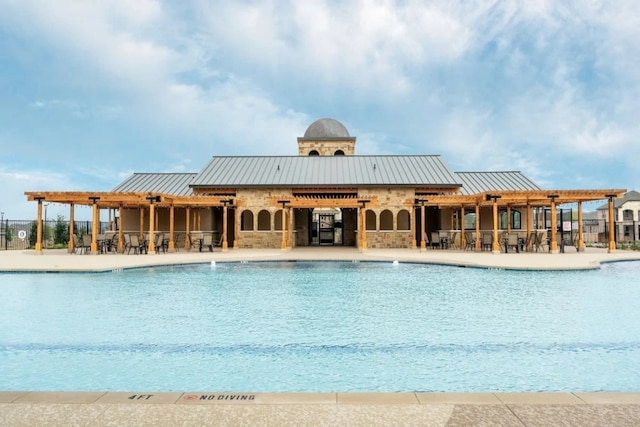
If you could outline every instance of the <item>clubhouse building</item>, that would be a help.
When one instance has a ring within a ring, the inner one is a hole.
[[[356,156],[356,140],[339,121],[322,118],[311,124],[298,142],[297,156],[214,156],[198,173],[135,173],[109,192],[68,192],[40,191],[26,192],[27,199],[38,203],[38,228],[42,228],[42,202],[69,204],[70,236],[74,235],[73,225],[74,207],[78,205],[93,206],[93,215],[90,252],[99,253],[99,219],[101,210],[109,209],[110,231],[119,250],[124,251],[128,234],[146,236],[149,254],[156,253],[161,243],[167,251],[190,249],[206,241],[223,250],[250,248],[282,248],[321,245],[353,246],[363,250],[370,248],[444,249],[489,250],[495,253],[506,250],[546,250],[556,254],[565,242],[559,238],[558,205],[577,204],[578,220],[572,243],[579,250],[584,249],[582,234],[582,202],[608,200],[608,218],[613,218],[614,199],[624,196],[625,189],[551,190],[541,188],[519,171],[453,172],[439,155]],[[608,250],[615,250],[613,228],[609,225]],[[36,251],[42,251],[41,232],[37,232]],[[73,251],[77,240],[70,237],[69,250]]]

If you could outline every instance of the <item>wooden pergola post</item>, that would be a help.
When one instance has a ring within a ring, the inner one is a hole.
[[[69,223],[69,234],[68,249],[68,253],[73,253],[75,249],[75,244],[73,239],[75,230],[74,229],[74,203],[70,203],[69,218],[70,216]]]
[[[142,239],[143,239],[144,233],[144,211],[142,207],[140,207],[139,210],[139,238]]]
[[[360,251],[367,251],[366,223],[366,203],[370,202],[370,200],[357,200],[361,204],[360,209],[361,217],[360,226],[361,224],[360,231]]]
[[[609,228],[609,232],[608,253],[612,253],[616,251],[615,235],[615,231],[614,229],[615,225],[614,216],[614,202],[613,202],[615,195],[607,195],[608,199],[608,214]]]
[[[92,202],[92,236],[91,240],[90,253],[94,255],[98,254],[97,239],[97,235],[99,232],[99,218],[98,201],[101,197],[91,197],[89,198]]]
[[[171,204],[169,210],[169,233],[168,252],[175,252],[174,230],[175,214],[175,209],[173,204]]]
[[[425,213],[425,208],[424,203],[425,205],[426,200],[422,199],[418,200],[421,208],[421,226],[420,251],[422,252],[426,251],[426,246]]]
[[[233,245],[233,249],[238,249],[239,247],[239,240],[238,240],[240,229],[240,223],[241,219],[239,214],[238,216],[239,210],[237,209],[238,208],[234,209],[234,234]]]
[[[549,245],[551,254],[555,254],[559,252],[557,241],[557,221],[556,198],[559,196],[554,194],[555,195],[548,195],[548,197],[551,201],[551,240]]]
[[[492,249],[492,253],[496,254],[500,254],[500,244],[498,236],[498,205],[497,201],[500,196],[491,196],[493,203],[493,236]]]
[[[527,223],[526,227],[527,233],[526,240],[527,244],[526,251],[532,251],[533,249],[533,240],[529,238],[531,235],[533,227],[533,217],[532,206],[529,201],[527,203],[526,209],[527,213]]]
[[[123,217],[123,213],[124,209],[122,203],[119,206],[119,213],[118,234],[118,245],[117,249],[118,253],[124,253],[124,238]]]
[[[190,228],[190,216],[191,212],[190,211],[190,207],[186,207],[186,219],[185,230],[186,234],[185,241],[185,248],[189,251],[191,247]]]
[[[228,251],[228,232],[227,234],[228,226],[228,205],[233,205],[233,199],[226,200],[220,200],[223,205],[223,223],[222,238],[222,242],[221,247],[223,252]]]
[[[294,216],[294,209],[290,207],[288,211],[288,231],[287,236],[288,234],[287,245],[290,250],[291,249],[293,248],[293,238]]]
[[[577,245],[576,249],[578,252],[582,252],[586,249],[585,248],[583,233],[583,220],[582,201],[578,202],[578,228]]]
[[[278,200],[278,203],[280,203],[282,207],[281,214],[281,232],[282,236],[281,243],[281,250],[285,250],[287,245],[286,238],[286,204],[289,203],[289,200]]]
[[[37,214],[36,235],[35,252],[38,254],[42,254],[42,231],[43,227],[42,220],[42,204],[43,198],[36,198],[38,204],[37,207]]]
[[[411,248],[412,249],[416,249],[417,247],[416,231],[417,231],[415,219],[415,206],[412,206],[410,210],[410,226],[412,235]]]
[[[150,196],[146,198],[149,200],[149,233],[148,250],[148,254],[156,254],[155,247],[155,207],[154,202],[159,201],[157,196]]]
[[[465,208],[463,204],[460,208],[460,218],[458,222],[459,222],[460,236],[460,249],[465,249],[466,247],[465,224],[464,222],[465,212]]]
[[[476,235],[475,244],[475,248],[476,252],[481,250],[481,245],[480,224],[480,206],[479,202],[476,202],[475,207],[475,225],[476,223],[475,231]]]

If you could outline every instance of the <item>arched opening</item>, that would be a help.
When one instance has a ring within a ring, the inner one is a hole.
[[[311,156],[319,156],[319,152],[316,150],[311,150],[308,155]]]
[[[246,210],[242,212],[241,217],[241,230],[244,231],[253,231],[254,228],[253,223],[253,212],[249,210]]]
[[[393,215],[391,211],[387,209],[387,210],[382,211],[380,215],[380,230],[388,231],[393,230]]]
[[[366,226],[366,230],[376,230],[376,216],[375,212],[371,210],[367,210],[366,213],[366,220],[365,224]]]
[[[410,215],[409,211],[405,210],[401,210],[398,212],[397,219],[397,229],[400,230],[410,230]]]
[[[282,231],[282,214],[283,210],[281,209],[277,211],[276,211],[274,215],[274,230],[278,231]]]
[[[258,215],[258,221],[257,223],[258,227],[258,231],[269,231],[271,228],[270,220],[271,218],[269,211],[265,210],[261,210]]]
[[[334,156],[341,156],[345,155],[344,151],[339,149],[335,151]]]

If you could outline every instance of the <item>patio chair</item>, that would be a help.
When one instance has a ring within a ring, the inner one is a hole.
[[[476,240],[473,233],[471,232],[465,232],[465,242],[466,240],[465,250],[469,250],[473,251],[475,248]]]
[[[535,247],[537,239],[537,235],[535,231],[531,231],[527,237],[527,238],[525,242],[525,251],[532,251],[536,248]]]
[[[441,246],[440,236],[439,232],[435,231],[430,233],[429,247],[433,248],[437,248],[436,247],[440,248]]]
[[[536,245],[535,243],[536,252],[538,252],[538,250],[543,250],[543,246],[547,243],[546,240],[545,232],[542,231],[537,233],[536,238]]]
[[[124,240],[123,253],[126,252],[130,251],[131,246],[131,242],[130,235],[125,233],[124,236]]]
[[[130,237],[130,243],[127,254],[128,253],[129,254],[132,248],[134,250],[134,254],[141,254],[142,252],[147,253],[148,249],[146,244],[145,242],[140,240],[137,234],[131,234]]]
[[[81,247],[85,254],[89,251],[90,251],[91,246],[92,236],[89,234],[83,234],[82,237],[82,242],[80,247]]]
[[[213,238],[211,234],[204,234],[201,239],[200,242],[199,251],[202,252],[202,249],[208,247],[211,253],[212,251],[213,253]]]
[[[158,233],[156,238],[155,241],[155,248],[156,252],[162,251],[166,254],[168,245],[169,244],[165,245],[164,235],[162,233]]]
[[[490,251],[492,250],[493,238],[492,233],[486,232],[482,234],[481,244],[481,248],[484,252],[484,250]]]
[[[86,249],[80,241],[80,240],[76,234],[74,234],[72,235],[73,243],[73,253],[77,254],[79,251],[83,251]]]
[[[514,248],[519,254],[520,250],[520,244],[518,235],[515,233],[509,233],[506,240],[506,244],[505,248],[507,252],[509,248]]]

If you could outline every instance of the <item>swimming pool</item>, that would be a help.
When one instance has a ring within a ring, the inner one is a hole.
[[[597,271],[530,272],[478,269],[412,264],[315,262],[253,263],[167,267],[94,274],[0,274],[0,390],[212,391],[453,391],[640,391],[640,282],[640,262],[607,264]]]

